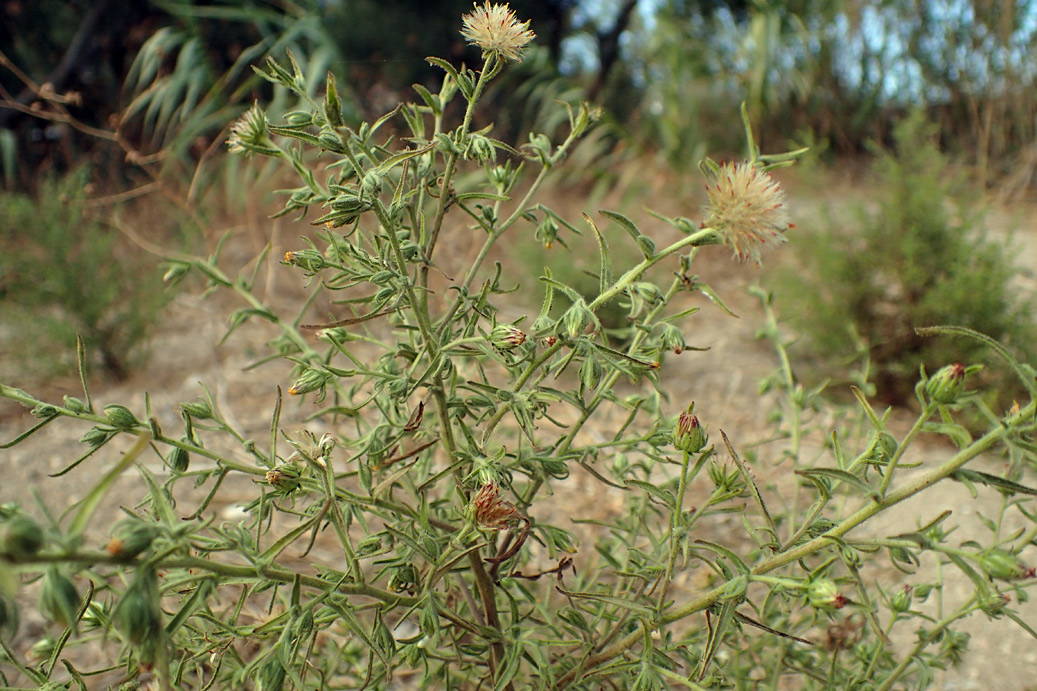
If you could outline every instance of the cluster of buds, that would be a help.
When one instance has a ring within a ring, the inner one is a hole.
[[[277,471],[284,474],[286,480],[290,481],[293,473],[287,468],[300,459],[323,470],[327,468],[327,461],[336,444],[336,440],[331,434],[325,433],[318,440],[315,434],[307,430],[303,430],[290,436],[286,435],[286,440],[295,450],[289,457],[284,464],[277,467],[272,472]],[[275,479],[281,480],[281,476],[275,475]],[[295,477],[299,477],[296,472]]]
[[[694,402],[685,411],[681,413],[673,430],[672,443],[676,448],[689,454],[701,451],[706,445],[708,441],[708,435],[704,427],[702,427],[697,416],[693,412]]]
[[[278,156],[282,153],[269,138],[267,119],[258,104],[254,104],[231,128],[227,143],[228,149],[233,153],[247,155],[260,154],[270,156]]]

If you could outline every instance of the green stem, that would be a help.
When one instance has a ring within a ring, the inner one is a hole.
[[[1016,413],[1002,426],[992,430],[941,465],[887,495],[877,502],[870,502],[821,536],[788,551],[771,556],[753,567],[750,573],[754,576],[768,573],[820,551],[838,544],[833,538],[840,538],[853,529],[885,510],[925,490],[946,478],[975,458],[1004,440],[1014,426],[1029,422],[1037,410],[1037,402],[1031,402],[1026,408]],[[675,607],[660,619],[659,624],[672,623],[704,610],[718,601],[725,591],[725,583],[685,604]],[[583,669],[590,670],[622,654],[643,639],[643,630],[639,628],[614,644],[589,657]],[[576,681],[574,670],[559,679],[557,688],[564,688]]]
[[[927,404],[916,420],[907,434],[900,443],[896,451],[890,460],[882,483],[879,490],[879,495],[884,497],[892,480],[893,474],[905,451],[915,438],[920,432],[926,420],[928,420],[934,409],[933,404]]]

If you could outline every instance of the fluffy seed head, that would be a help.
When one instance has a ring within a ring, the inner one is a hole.
[[[506,4],[490,4],[487,0],[481,8],[476,4],[471,12],[462,16],[463,26],[461,33],[468,43],[476,45],[486,54],[495,53],[503,59],[514,62],[519,62],[523,59],[522,51],[536,36],[529,28],[529,22],[519,22],[514,13]]]
[[[769,174],[747,161],[733,164],[726,163],[721,166],[719,172],[711,175],[706,187],[709,202],[704,208],[704,226],[714,228],[734,251],[736,257],[742,261],[749,259],[759,266],[762,249],[785,242],[784,232],[792,226],[789,221],[785,194]]]

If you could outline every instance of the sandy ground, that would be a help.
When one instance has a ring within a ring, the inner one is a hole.
[[[758,381],[776,368],[778,362],[769,346],[757,340],[756,333],[763,323],[759,307],[745,290],[762,275],[757,269],[729,263],[725,249],[715,248],[703,253],[698,270],[741,318],[735,320],[701,297],[694,298],[701,311],[688,320],[687,343],[712,347],[706,352],[687,352],[667,362],[665,380],[674,414],[690,400],[713,431],[723,428],[738,448],[756,448],[758,481],[770,497],[793,487],[787,466],[779,465],[781,450],[777,444],[758,444],[770,436],[767,415],[775,399],[758,395]],[[246,436],[264,439],[277,385],[287,388],[288,364],[278,361],[247,372],[244,367],[262,352],[270,331],[262,325],[245,326],[218,348],[228,312],[238,306],[230,295],[204,300],[191,293],[176,297],[161,330],[154,335],[152,360],[129,381],[118,384],[97,381],[92,392],[98,408],[115,401],[142,411],[145,391],[150,394],[153,411],[162,427],[175,430],[180,425],[175,404],[197,398],[203,381]],[[116,457],[114,448],[57,481],[46,476],[62,468],[79,453],[78,439],[87,425],[59,424],[50,425],[24,444],[0,452],[0,500],[31,504],[29,488],[37,487],[47,503],[56,508],[70,505],[100,469]],[[960,669],[937,672],[935,688],[958,691],[991,689],[1020,690],[1034,688],[1037,665],[1037,641],[1008,620],[992,621],[974,614],[959,627],[973,636],[969,653]],[[953,508],[958,542],[983,534],[978,517],[995,515],[1002,497],[984,489],[975,500],[958,484],[944,483],[859,529],[851,536],[896,534],[936,516],[944,507]],[[619,510],[624,499],[621,492],[602,492],[592,479],[577,473],[562,495],[571,515]],[[297,274],[275,265],[267,291],[286,307],[299,297]],[[26,411],[0,401],[0,438],[9,439],[32,422]],[[863,573],[890,591],[920,578],[901,575],[879,559]],[[39,616],[26,610],[16,648],[23,652],[44,629]],[[950,453],[948,446],[927,442],[910,458],[931,466]],[[1024,218],[1030,230],[1017,236],[1026,243],[1020,256],[1037,265],[1037,237],[1032,216]],[[298,424],[313,410],[310,403],[289,402],[283,412],[282,427]],[[971,593],[971,583],[948,572],[947,601],[959,601]],[[255,492],[247,481],[237,481],[222,500],[226,511]],[[127,475],[112,495],[128,502],[143,492],[138,481]],[[713,524],[718,542],[742,529],[734,516]],[[79,395],[75,378],[48,387],[58,401],[62,393]],[[1037,626],[1037,604],[1013,604],[1024,619]],[[906,630],[893,636],[899,653],[906,649],[914,634]],[[997,473],[997,460],[983,460],[985,468]],[[4,382],[35,392],[29,382]],[[247,260],[247,254],[240,253],[229,262]],[[91,537],[101,543],[103,529]]]

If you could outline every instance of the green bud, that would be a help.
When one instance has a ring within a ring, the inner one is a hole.
[[[897,613],[904,613],[909,611],[913,602],[914,594],[913,588],[909,585],[905,585],[901,589],[897,591],[891,599],[891,609]]]
[[[174,285],[190,272],[192,266],[188,263],[177,261],[171,261],[166,263],[167,268],[162,278],[162,282]]]
[[[944,367],[935,373],[926,383],[926,392],[933,401],[940,404],[954,404],[964,392],[964,383],[966,372],[965,366],[959,362]]]
[[[369,280],[376,285],[383,286],[390,284],[395,275],[394,272],[387,270],[381,270],[372,275]]]
[[[39,600],[40,610],[52,621],[66,628],[72,626],[76,621],[76,617],[81,601],[79,595],[71,581],[60,573],[56,568],[52,567],[44,577],[41,588]]]
[[[168,464],[175,472],[182,473],[187,471],[189,467],[190,455],[188,451],[180,447],[174,447],[170,453],[168,459]]]
[[[591,391],[597,388],[603,375],[603,368],[597,357],[592,353],[586,357],[581,365],[579,372],[580,386],[583,391]]]
[[[682,353],[686,346],[682,332],[672,324],[667,323],[663,325],[663,330],[661,338],[661,343],[664,349],[671,350],[678,355]]]
[[[65,395],[63,398],[63,404],[65,408],[74,413],[85,413],[89,412],[84,402],[78,398]]]
[[[381,536],[377,535],[371,535],[360,541],[356,546],[355,550],[358,557],[363,557],[379,553],[382,548]]]
[[[587,304],[581,299],[573,303],[565,313],[562,318],[562,322],[563,328],[569,339],[571,340],[582,334],[593,321],[593,314],[586,305]]]
[[[316,391],[320,391],[322,395],[327,385],[328,381],[332,378],[332,374],[324,369],[313,367],[307,367],[296,381],[289,389],[289,395],[299,395]]]
[[[44,635],[32,645],[27,655],[29,659],[38,661],[49,660],[52,656],[57,644],[57,639],[49,635]]]
[[[98,630],[107,627],[111,621],[111,611],[108,605],[97,600],[91,600],[86,609],[81,620],[81,624],[88,630]]]
[[[496,350],[505,351],[511,350],[525,343],[526,339],[526,334],[516,327],[510,324],[498,324],[493,328],[488,337],[489,342]]]
[[[44,535],[40,526],[29,517],[23,514],[17,514],[0,525],[0,553],[5,555],[17,561],[30,559],[36,555],[44,544]]]
[[[705,447],[708,441],[708,435],[705,429],[701,426],[697,416],[693,414],[694,402],[679,416],[673,431],[672,443],[678,449],[690,454],[699,452]]]
[[[139,422],[129,409],[124,406],[117,404],[112,404],[104,407],[104,414],[110,424],[117,429],[128,430],[140,424]]]
[[[838,586],[833,580],[826,578],[819,578],[809,584],[807,592],[807,599],[809,604],[816,609],[821,610],[828,611],[840,609],[847,604],[847,599],[839,593]]]
[[[15,636],[17,632],[19,623],[19,613],[15,601],[5,595],[0,594],[0,639],[11,641]]]
[[[390,577],[388,583],[388,588],[393,592],[398,593],[406,591],[413,592],[418,584],[419,580],[419,575],[417,569],[412,565],[408,563],[395,566],[390,569]]]
[[[978,560],[980,568],[992,579],[1011,581],[1035,577],[1035,569],[1022,562],[1016,554],[1010,551],[999,548],[995,548],[981,553]]]
[[[283,463],[266,472],[265,477],[267,483],[279,493],[283,495],[288,495],[297,490],[300,486],[300,471],[294,463]]]
[[[125,640],[133,646],[139,655],[141,663],[148,665],[153,663],[165,641],[162,615],[160,607],[157,580],[153,569],[138,570],[135,580],[117,603],[112,616],[112,623]]]
[[[334,127],[341,127],[345,124],[342,113],[342,105],[338,95],[335,79],[330,70],[327,75],[326,84],[326,91],[323,106],[324,117],[328,124]]]
[[[88,445],[92,448],[97,448],[108,441],[111,437],[112,431],[97,427],[93,427],[81,437],[79,441]]]
[[[300,111],[292,111],[284,115],[285,120],[291,127],[307,127],[313,125],[313,116],[310,112]]]
[[[1001,615],[1010,602],[1009,596],[987,588],[983,588],[977,592],[977,603],[981,611],[990,617],[996,618]]]
[[[37,419],[48,419],[57,416],[59,413],[56,407],[52,405],[44,403],[41,403],[33,408],[30,414]]]
[[[106,548],[112,556],[125,559],[132,559],[147,550],[151,545],[158,532],[157,526],[132,518],[120,521],[116,524],[112,532],[112,536]]]
[[[333,131],[324,130],[319,134],[318,139],[319,145],[326,150],[336,153],[346,153],[346,148],[343,144],[341,137],[337,133]]]
[[[295,251],[289,251],[285,253],[283,264],[299,267],[309,274],[315,273],[323,269],[326,265],[325,257],[317,250],[312,248]]]
[[[382,176],[373,170],[365,173],[361,183],[362,188],[365,194],[370,195],[376,195],[382,190]]]
[[[548,215],[538,226],[534,234],[534,238],[546,249],[551,249],[558,238],[558,232],[559,228],[557,223],[552,216]]]
[[[213,412],[208,402],[202,399],[198,399],[189,403],[184,403],[180,405],[181,410],[186,413],[195,420],[207,420],[213,418]]]

